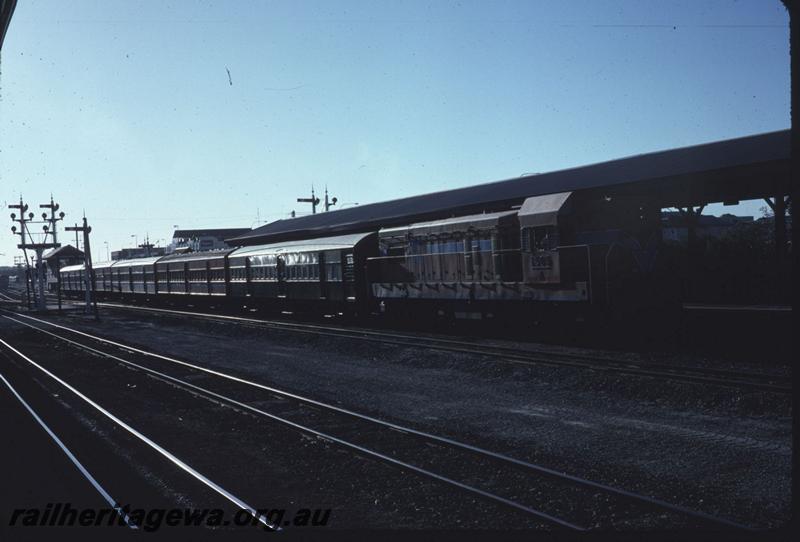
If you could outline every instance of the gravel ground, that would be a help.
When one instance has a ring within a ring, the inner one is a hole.
[[[96,323],[75,315],[54,319],[185,359],[189,359],[288,390],[470,442],[554,468],[759,527],[780,527],[789,517],[791,449],[791,409],[789,398],[706,385],[673,382],[557,367],[512,365],[478,356],[389,346],[359,341],[270,330],[258,330],[181,318],[152,317],[128,312],[106,311],[102,322]],[[396,486],[388,492],[397,496]]]
[[[489,528],[506,525],[517,529],[549,529],[548,525],[523,514],[475,498],[431,480],[413,476],[322,440],[294,432],[263,418],[190,394],[174,385],[85,352],[22,327],[11,328],[3,322],[3,336],[27,355],[90,396],[89,397],[226,489],[258,508],[332,508],[328,527],[344,529],[433,528]],[[185,476],[142,445],[45,376],[35,372],[32,377],[83,425],[86,433],[103,441],[100,447],[95,439],[89,445],[73,439],[72,446],[94,460],[87,463],[105,473],[104,479],[113,479],[98,447],[124,458],[158,495],[157,504],[164,507],[164,500],[181,507],[220,507],[219,496]],[[12,356],[5,356],[22,381],[24,373],[36,370]],[[128,503],[129,480],[110,484],[116,496]],[[134,506],[144,506],[140,490]]]

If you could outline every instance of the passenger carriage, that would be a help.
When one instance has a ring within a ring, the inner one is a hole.
[[[208,301],[212,298],[219,298],[228,294],[228,285],[227,256],[233,249],[172,254],[154,259],[158,297],[191,296],[191,302]]]
[[[366,258],[376,254],[376,233],[363,233],[239,248],[228,255],[231,297],[248,299],[250,304],[282,310],[297,308],[321,307],[327,309],[338,307],[342,310],[357,312],[362,309],[368,293],[364,273]]]

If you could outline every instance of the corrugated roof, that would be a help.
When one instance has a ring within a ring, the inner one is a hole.
[[[247,245],[308,237],[314,237],[362,231],[375,231],[382,228],[435,219],[442,216],[499,210],[522,202],[526,197],[563,192],[607,187],[656,179],[670,179],[699,173],[768,162],[790,160],[790,138],[789,129],[740,138],[645,154],[548,173],[528,176],[327,212],[291,219],[278,220],[227,241],[232,244]]]
[[[12,17],[16,6],[17,0],[0,0],[0,48],[1,50]]]

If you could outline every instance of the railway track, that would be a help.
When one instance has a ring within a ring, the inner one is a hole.
[[[259,514],[257,510],[243,500],[191,466],[166,448],[127,423],[64,379],[60,377],[4,339],[0,339],[0,346],[56,383],[60,389],[67,390],[71,396],[75,398],[128,434],[141,444],[158,454],[174,467],[202,484],[238,509],[245,511],[256,521],[268,530],[281,530],[280,526],[272,523],[269,519]],[[70,449],[66,447],[63,443],[4,377],[0,374],[0,378],[42,427],[109,504],[123,519],[128,526],[134,529],[138,527],[116,503],[117,503],[78,460]]]
[[[0,382],[9,390],[12,395],[32,417],[85,479],[124,523],[129,528],[138,530],[138,526],[132,521],[128,515],[117,503],[117,502],[101,484],[96,479],[86,467],[78,459],[75,454],[47,424],[31,405],[24,399],[22,395],[2,373],[0,373]],[[0,338],[0,342],[9,348],[13,348],[8,344]]]
[[[792,394],[792,387],[784,383],[782,377],[754,372],[631,361],[602,356],[595,356],[528,349],[522,350],[493,345],[488,346],[466,339],[457,340],[405,334],[380,330],[356,329],[317,324],[271,320],[180,310],[136,306],[112,303],[99,303],[104,307],[116,309],[148,312],[152,314],[181,316],[249,326],[275,329],[293,332],[345,338],[413,348],[420,348],[485,356],[512,363],[569,367],[594,371],[714,385],[782,394]]]
[[[669,525],[679,522],[686,526],[749,530],[747,526],[641,494],[595,482],[452,439],[404,426],[236,376],[26,315],[2,316],[7,319],[114,362],[139,370],[190,392],[279,423],[291,429],[329,442],[358,454],[452,487],[507,508],[511,508],[554,526],[571,530],[583,530],[633,524],[645,517],[659,517]]]

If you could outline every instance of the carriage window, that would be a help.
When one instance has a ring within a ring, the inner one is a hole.
[[[340,276],[339,269],[340,265],[339,262],[331,262],[326,264],[326,279],[334,281],[340,280]]]

